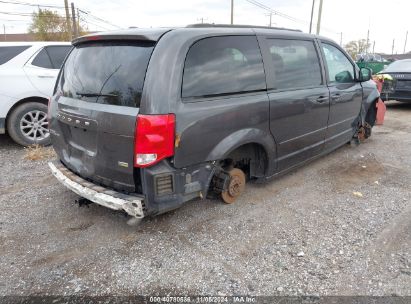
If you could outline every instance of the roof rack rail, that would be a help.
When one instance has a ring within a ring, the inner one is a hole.
[[[221,24],[216,24],[204,23],[200,23],[198,24],[190,24],[185,27],[188,28],[205,28],[209,27],[222,28],[256,28],[267,29],[280,30],[284,30],[298,32],[302,32],[301,30],[278,27],[259,26],[255,25],[241,25]]]

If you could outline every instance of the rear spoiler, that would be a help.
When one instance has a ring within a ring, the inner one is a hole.
[[[146,41],[157,42],[161,37],[163,35],[171,30],[167,28],[167,29],[148,30],[134,29],[106,32],[89,34],[89,35],[82,36],[73,40],[72,43],[73,45],[77,45],[81,43],[93,41],[106,41],[110,40],[111,41],[115,40],[142,41]]]

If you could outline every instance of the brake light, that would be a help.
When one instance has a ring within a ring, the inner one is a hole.
[[[88,40],[93,41],[98,40],[102,37],[101,36],[95,35],[91,36],[86,36],[85,39]]]
[[[162,160],[163,159],[174,155],[175,125],[175,114],[153,115],[142,115],[138,114],[136,124],[134,154],[135,157],[133,166],[142,168],[150,166]]]

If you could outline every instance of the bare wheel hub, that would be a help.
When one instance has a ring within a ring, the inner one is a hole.
[[[244,172],[238,168],[234,168],[228,172],[230,179],[227,189],[222,192],[221,195],[224,202],[230,204],[236,201],[237,198],[241,195],[245,188],[245,182],[246,184],[245,176]]]

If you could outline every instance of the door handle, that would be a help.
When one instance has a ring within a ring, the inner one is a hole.
[[[331,96],[332,100],[335,100],[336,101],[340,99],[341,95],[340,93],[336,93],[332,95]]]
[[[324,102],[328,101],[329,97],[327,96],[321,96],[317,98],[316,101],[316,102],[320,103],[324,103]]]
[[[39,78],[54,78],[54,76],[52,75],[38,75]]]

